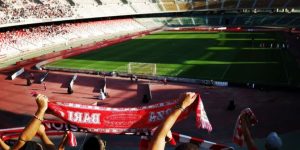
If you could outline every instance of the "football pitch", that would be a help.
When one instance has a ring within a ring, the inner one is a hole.
[[[127,72],[129,62],[152,63],[156,63],[156,75],[165,76],[171,76],[188,78],[216,80],[223,81],[227,81],[239,83],[251,82],[270,85],[298,85],[300,78],[300,71],[295,60],[285,48],[277,48],[277,43],[282,47],[281,43],[285,40],[281,33],[249,32],[170,32],[165,31],[153,34],[93,51],[73,57],[57,61],[47,65],[51,67],[78,69],[89,70]]]

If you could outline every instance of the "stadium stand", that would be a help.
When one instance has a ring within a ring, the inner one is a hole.
[[[161,12],[162,10],[161,6],[160,8],[159,5],[156,3],[151,3],[149,4],[154,12]]]
[[[162,23],[159,23],[162,21],[153,21],[153,19],[151,18],[140,18],[135,20],[145,27],[149,29],[157,28],[158,26],[162,26]]]
[[[225,2],[224,0],[223,8],[230,9],[235,9],[237,7],[238,1],[230,0],[226,0]]]
[[[0,33],[0,40],[2,44],[0,45],[1,52],[0,50],[1,61],[13,58],[15,56],[22,55],[26,55],[53,45],[61,44],[66,45],[79,40],[87,39],[93,37],[97,37],[101,39],[107,38],[112,38],[128,34],[147,30],[161,26],[161,24],[152,22],[148,19],[139,19],[139,22],[132,19],[120,19],[118,20],[111,20],[99,21],[80,23],[72,23],[74,24],[67,23],[59,25],[53,25],[34,27],[17,30],[9,31]]]
[[[0,6],[0,25],[4,26],[10,24],[17,25],[13,23],[30,23],[41,22],[54,21],[58,19],[63,20],[67,20],[75,18],[88,18],[110,16],[116,16],[133,14],[140,13],[150,13],[161,12],[161,10],[158,6],[157,3],[153,3],[148,1],[142,0],[131,1],[129,5],[124,2],[119,0],[112,0],[114,1],[106,0],[89,0],[85,1],[75,0],[52,0],[48,1],[44,0],[37,1],[25,1],[23,2],[19,1],[15,1],[3,0]]]
[[[206,4],[205,1],[195,0],[192,4],[192,8],[196,10],[197,9],[205,9],[206,8]]]
[[[188,26],[194,26],[195,24],[192,19],[193,18],[187,17],[183,17],[185,18],[181,18],[181,21],[183,25]]]
[[[154,13],[161,12],[161,11],[157,5],[156,3],[151,3],[143,1],[138,2],[137,0],[136,2],[132,3],[131,2],[131,6],[135,11],[137,13]]]
[[[173,18],[167,21],[167,23],[168,26],[181,26],[182,24],[181,20],[179,19],[181,18]]]
[[[292,8],[300,5],[300,1],[296,0],[292,0],[288,1],[285,1],[285,3],[283,7]]]
[[[166,22],[165,24],[168,26],[174,27],[181,26],[208,26],[206,25],[213,26],[227,26],[225,25],[234,26],[277,26],[281,27],[288,26],[295,26],[299,25],[300,21],[300,17],[285,16],[267,15],[247,15],[239,14],[241,15],[231,16],[206,15],[198,17],[181,17],[165,18],[158,21],[156,22]]]
[[[2,3],[0,11],[0,24],[15,23],[28,21],[26,22],[36,22],[34,21],[43,19],[44,20],[54,18],[65,18],[72,17],[74,14],[70,6],[66,5],[62,5],[59,1],[55,0],[44,1],[40,1],[40,3],[37,3],[29,1],[15,1],[3,0]]]
[[[99,0],[95,0],[95,1],[98,5],[102,5],[102,2]]]
[[[173,0],[161,0],[159,1],[163,3],[168,2],[176,2]]]
[[[68,0],[58,0],[59,3],[63,5],[71,5],[69,1],[68,3]],[[75,3],[74,4],[75,6]]]
[[[281,0],[274,0],[270,1],[260,0],[210,0],[205,1],[203,0],[181,1],[176,0],[159,0],[155,1],[151,0],[87,0],[83,1],[79,0],[37,0],[33,1],[29,0],[20,1],[12,0],[1,0],[0,5],[0,27],[8,26],[12,26],[25,23],[29,23],[48,22],[60,20],[69,20],[81,18],[90,18],[101,17],[118,16],[136,14],[158,13],[164,11],[168,12],[175,11],[201,10],[206,9],[236,9],[259,8],[269,8],[279,9],[284,8],[289,9],[300,5],[299,0],[291,0],[287,1]]]
[[[175,4],[177,4],[180,11],[184,11],[192,9],[191,8],[191,7],[190,3],[184,2],[178,2]]]
[[[123,2],[119,0],[101,0],[103,4],[118,4]]]
[[[75,2],[72,0],[66,0],[71,6],[75,6]]]
[[[207,1],[208,5],[208,8],[211,9],[220,9],[221,7],[221,1],[219,0],[218,1],[214,0],[209,0]]]
[[[253,8],[254,4],[255,4],[255,0],[239,0],[241,1],[237,3],[237,7],[235,8]]]
[[[178,8],[175,2],[165,2],[161,3],[161,4],[164,9],[164,11],[178,11]]]
[[[261,0],[257,0],[256,3],[257,4],[253,7],[258,8],[268,8],[270,2],[271,4],[272,1]]]
[[[195,17],[191,18],[193,19],[196,25],[205,25],[206,23],[205,22],[205,18],[203,17]]]
[[[274,0],[271,6],[272,7],[276,7],[274,8],[279,7],[283,7],[285,5],[286,1],[280,0]]]

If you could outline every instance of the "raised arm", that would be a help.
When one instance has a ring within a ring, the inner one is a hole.
[[[38,134],[40,138],[44,145],[45,145],[46,149],[47,150],[53,150],[57,149],[55,147],[55,145],[49,138],[46,134],[45,130],[45,126],[42,124],[41,124],[37,132],[37,136]]]
[[[251,133],[249,129],[249,124],[250,126],[249,119],[247,117],[246,113],[245,116],[244,114],[241,118],[242,124],[241,122],[242,128],[242,130],[244,134],[244,139],[246,143],[248,150],[257,150],[257,148],[253,139],[251,135]]]
[[[154,134],[153,138],[150,143],[148,150],[163,150],[165,147],[165,138],[172,127],[181,113],[186,108],[192,104],[195,100],[197,96],[195,93],[191,92],[187,92],[182,96],[181,101],[178,105],[171,113],[166,119],[157,129]]]
[[[12,149],[15,150],[17,150],[23,147],[26,142],[31,140],[36,134],[42,122],[46,111],[48,107],[48,99],[46,96],[39,94],[36,98],[36,102],[38,106],[38,108],[34,116],[27,125],[21,134],[17,142],[13,147]]]
[[[4,150],[9,150],[10,149],[10,145],[9,147],[0,137],[0,148]]]
[[[71,131],[66,131],[59,145],[58,150],[64,150],[66,143],[67,145],[68,133]]]

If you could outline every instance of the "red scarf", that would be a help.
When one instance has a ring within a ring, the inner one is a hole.
[[[126,108],[120,108],[102,107],[90,105],[84,105],[71,103],[55,102],[49,102],[48,109],[52,111],[54,115],[62,119],[67,122],[80,128],[84,128],[90,132],[99,133],[120,134],[125,133],[129,133],[146,132],[156,127],[162,123],[165,119],[172,111],[172,110],[178,102],[177,100],[140,107]],[[211,125],[206,115],[200,95],[199,95],[197,100],[180,115],[177,121],[181,120],[187,117],[192,110],[195,109],[196,115],[196,126],[211,131],[212,129]]]
[[[250,108],[245,108],[247,109],[242,110],[236,122],[235,129],[234,128],[233,143],[234,143],[240,146],[243,146],[244,142],[244,134],[242,128],[241,116],[245,114],[250,118],[250,120],[251,126],[255,126],[253,125],[257,124],[258,120],[256,118],[254,114]]]

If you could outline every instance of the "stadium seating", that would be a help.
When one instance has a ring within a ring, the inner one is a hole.
[[[180,19],[181,18],[172,18],[172,19],[167,21],[167,25],[170,26],[178,26],[182,25],[182,23]]]
[[[156,22],[161,22],[166,24],[168,26],[173,27],[184,26],[182,27],[191,26],[222,26],[226,24],[226,18],[230,18],[230,25],[237,26],[287,26],[289,25],[296,26],[300,23],[300,19],[290,16],[281,16],[281,17],[269,15],[257,15],[259,16],[251,15],[244,15],[242,14],[238,16],[225,16],[211,15],[195,17],[179,17],[165,18],[158,21]]]
[[[140,19],[135,19],[135,20],[147,28],[151,29],[153,28],[162,27],[163,25],[162,21],[161,21],[158,19],[157,18],[155,22],[155,19],[149,18],[138,18]]]
[[[164,11],[178,11],[178,7],[177,7],[175,2],[163,2],[165,3],[160,3],[164,9]]]
[[[151,3],[149,4],[153,11],[154,12],[161,12],[162,11],[162,7],[161,9],[157,3]]]
[[[85,1],[77,0],[72,0],[75,4],[76,6],[81,5],[83,6],[88,5],[93,5],[91,6],[96,5],[97,5],[96,1],[92,0],[83,0]]]
[[[238,1],[234,0],[226,0],[225,2],[224,0],[223,9],[235,9],[238,3]]]
[[[102,0],[100,1],[104,4],[120,4],[123,3],[119,0]]]
[[[135,10],[136,13],[154,13],[161,12],[161,8],[160,10],[157,4],[157,3],[142,2],[141,0],[141,2],[137,2],[131,3],[131,7]]]
[[[254,6],[255,0],[240,0],[240,3],[238,3],[238,8],[252,8],[253,4]]]
[[[0,32],[0,43],[1,41],[0,50],[0,61],[10,59],[16,56],[21,55],[29,54],[41,49],[51,46],[60,44],[67,45],[71,43],[79,40],[88,39],[94,37],[98,37],[98,39],[107,39],[138,32],[148,30],[159,27],[163,24],[158,23],[154,23],[151,19],[139,19],[136,21],[132,19],[120,19],[118,20],[111,20],[99,21],[80,23],[67,23],[59,25],[53,25],[34,27],[12,31]]]
[[[274,0],[271,6],[271,7],[278,8],[279,6],[279,8],[284,6],[287,1],[281,0]]]
[[[163,3],[168,2],[174,2],[174,0],[161,0],[159,1]]]
[[[42,0],[37,3],[33,1],[26,0],[22,1],[18,1],[2,0],[3,4],[2,6],[1,4],[0,15],[0,24],[13,23],[24,22],[22,21],[27,20],[29,22],[35,22],[38,20],[45,20],[53,18],[65,18],[72,17],[74,14],[70,6],[66,5],[62,5],[58,0]]]
[[[181,21],[184,26],[194,26],[195,24],[193,21],[193,19],[189,17],[184,17],[180,19],[182,20]]]
[[[219,0],[215,1],[217,0],[208,0],[208,8],[211,9],[220,9],[221,7],[221,1]]]
[[[206,9],[206,5],[205,1],[201,1],[197,0],[198,1],[195,1],[192,3],[193,9],[196,9],[194,10],[199,9]]]
[[[53,19],[57,19],[80,18],[85,18],[98,17],[111,16],[126,15],[140,13],[150,13],[161,12],[161,9],[159,8],[157,3],[153,3],[145,0],[134,0],[130,1],[130,4],[125,4],[120,0],[103,0],[99,1],[95,0],[84,0],[86,1],[78,0],[45,0],[33,1],[25,0],[24,2],[18,1],[3,0],[2,3],[3,3],[0,7],[0,24],[21,23],[29,23],[49,21]]]
[[[193,17],[193,19],[195,23],[195,25],[201,26],[199,25],[205,25],[206,24],[205,19],[204,17]]]
[[[273,2],[271,1],[261,0],[257,0],[256,5],[253,7],[258,8],[268,8],[270,2]]]
[[[177,2],[177,3],[179,10],[180,11],[184,11],[192,9],[191,8],[191,7],[190,3],[184,2]]]
[[[290,2],[289,0],[286,6],[286,7],[291,8],[293,8],[300,5],[300,1],[298,0],[291,0]],[[283,1],[285,0],[283,0],[281,0]],[[285,2],[286,2],[287,1],[285,1]]]
[[[208,9],[233,9],[256,8],[281,8],[283,7],[292,8],[300,5],[300,0],[291,0],[287,1],[283,0],[274,0],[270,1],[262,0],[195,0],[188,1],[180,0],[83,0],[22,0],[24,1],[16,0],[0,0],[0,27],[17,25],[16,23],[31,23],[61,20],[71,19],[113,16],[137,14],[150,13],[156,13],[164,11],[168,12],[173,11],[182,11]]]

